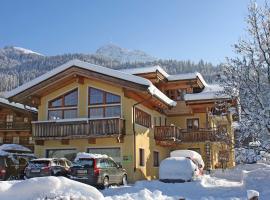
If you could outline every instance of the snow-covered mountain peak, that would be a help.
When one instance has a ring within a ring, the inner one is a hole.
[[[35,52],[31,50],[20,47],[14,47],[16,46],[12,47],[10,47],[16,50],[20,51],[25,54],[34,54],[38,55],[43,56],[42,54]]]
[[[96,54],[99,55],[115,60],[119,61],[123,63],[128,62],[147,62],[157,60],[156,58],[150,55],[149,55],[143,51],[139,50],[132,50],[123,48],[118,46],[114,44],[107,44],[97,49]]]

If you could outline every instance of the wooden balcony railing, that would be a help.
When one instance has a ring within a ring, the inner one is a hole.
[[[125,134],[125,124],[123,119],[117,118],[108,118],[104,119],[81,119],[83,120],[78,119],[63,121],[55,121],[37,122],[33,122],[33,136],[35,139],[56,138],[72,138],[77,137],[75,138],[82,137],[103,137],[115,135],[121,135]]]
[[[19,122],[12,122],[0,121],[0,130],[29,130],[30,132],[31,128],[31,123]]]
[[[224,141],[224,137],[226,137],[226,134],[222,133],[221,135],[218,130],[214,129],[205,129],[191,130],[181,129],[177,127],[173,126],[156,126],[155,128],[154,135],[155,139],[159,141],[165,141],[172,140],[180,142],[199,142],[212,141],[210,142]]]

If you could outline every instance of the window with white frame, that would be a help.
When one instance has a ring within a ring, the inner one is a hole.
[[[75,89],[56,98],[50,101],[49,100],[48,111],[48,118],[49,120],[64,119],[77,118],[78,106],[78,89]]]
[[[121,117],[121,97],[118,95],[108,92],[98,89],[97,88],[89,87],[88,96],[88,112],[89,118],[98,118],[117,117]]]
[[[13,122],[14,118],[14,116],[12,115],[7,115],[6,118],[6,122]]]

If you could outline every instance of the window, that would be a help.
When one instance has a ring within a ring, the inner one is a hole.
[[[78,95],[78,89],[75,89],[49,102],[48,114],[48,118],[49,120],[64,119],[76,118],[77,116]]]
[[[14,115],[7,115],[6,118],[6,122],[13,122],[14,117],[12,116]]]
[[[3,137],[0,137],[0,144],[3,144]]]
[[[144,149],[140,148],[139,151],[139,165],[141,166],[145,166],[145,154]]]
[[[199,129],[199,119],[197,118],[193,118],[195,119],[187,119],[187,129],[190,130],[195,130]]]
[[[64,157],[68,159],[69,160],[74,160],[76,156],[77,152],[77,150],[75,149],[47,149],[46,152],[46,157],[51,158],[62,158]]]
[[[112,158],[115,162],[120,164],[122,160],[121,161],[121,157],[120,148],[119,147],[115,147],[113,148],[88,148],[87,151],[88,153],[99,154],[103,154],[107,155]]]
[[[121,115],[121,99],[119,95],[117,95],[98,89],[90,87],[89,90],[89,118],[97,118],[116,117],[120,117]]]
[[[155,167],[159,167],[159,152],[155,151],[153,153],[153,166]]]
[[[166,91],[166,95],[170,98],[174,100],[181,101],[185,100],[184,99],[184,95],[188,92],[187,91],[186,89],[175,89],[173,90],[168,90]]]
[[[13,138],[13,143],[15,144],[19,144],[19,143],[20,140],[18,136],[14,137]]]
[[[32,137],[29,137],[29,142],[27,143],[31,144],[34,144],[34,141]]]
[[[116,168],[117,166],[117,165],[114,161],[110,159],[106,159],[108,167],[112,168]]]
[[[27,117],[24,117],[23,121],[25,122],[23,123],[28,123],[29,121]]]
[[[146,127],[149,128],[151,127],[151,115],[137,108],[135,108],[135,123],[137,123],[138,124]]]

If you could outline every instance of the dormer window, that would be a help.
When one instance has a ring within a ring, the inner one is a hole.
[[[121,97],[118,95],[108,92],[95,88],[91,87],[89,89],[89,108],[89,118],[97,118],[116,117],[120,117],[121,115]]]
[[[62,119],[77,118],[78,102],[78,89],[76,89],[64,94],[57,98],[50,101],[49,100],[48,111],[48,119],[51,120]]]

